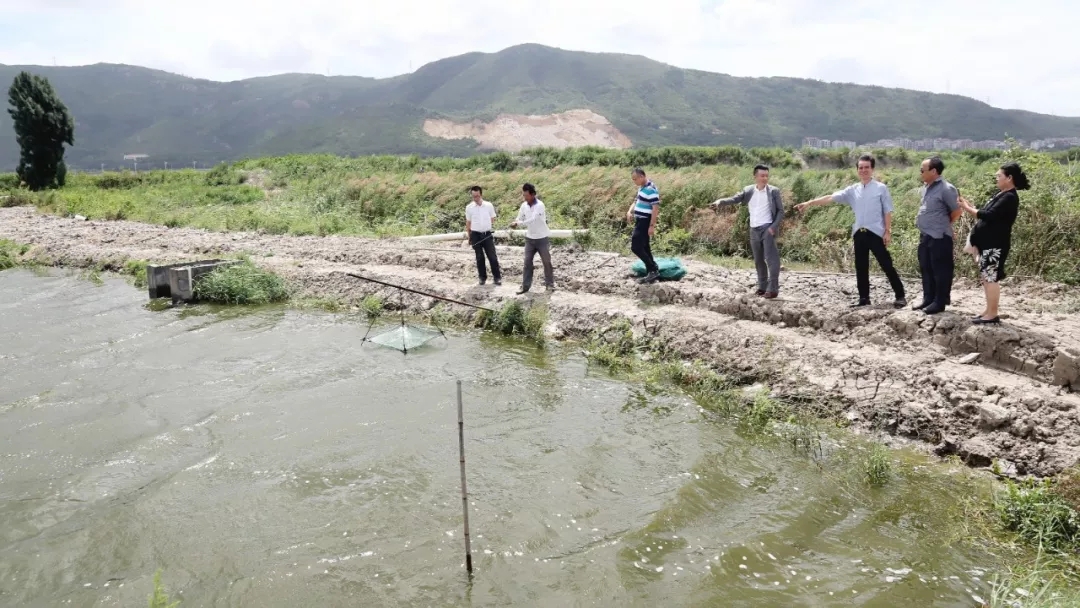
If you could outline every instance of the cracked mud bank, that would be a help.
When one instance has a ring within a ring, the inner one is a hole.
[[[514,297],[543,301],[549,309],[550,331],[557,337],[580,336],[624,318],[632,322],[636,332],[648,332],[688,359],[700,359],[744,381],[767,381],[776,395],[797,402],[826,400],[857,428],[875,428],[923,442],[940,454],[957,454],[975,467],[997,461],[1019,474],[1051,475],[1080,461],[1080,390],[1080,313],[1075,288],[1032,281],[1004,283],[1002,309],[1008,316],[1000,326],[972,326],[966,319],[983,311],[983,294],[975,281],[957,280],[950,311],[934,317],[890,307],[891,293],[883,277],[872,276],[874,307],[855,310],[848,308],[855,291],[854,276],[782,271],[780,299],[768,302],[752,295],[753,274],[684,259],[689,275],[680,282],[640,286],[626,278],[631,259],[560,246],[553,253],[557,291],[514,296],[522,272],[521,247],[498,247],[505,280],[502,287],[477,286],[472,251],[459,245],[431,245],[346,237],[300,237],[215,232],[123,222],[84,221],[41,215],[28,208],[0,209],[0,237],[35,246],[29,255],[52,264],[76,267],[103,265],[119,268],[129,259],[164,263],[227,254],[250,253],[254,262],[291,280],[303,295],[357,301],[375,292],[396,303],[399,292],[341,274],[350,272],[493,308]],[[432,299],[407,294],[402,303],[413,310],[427,310],[436,304]],[[917,300],[921,289],[916,278],[904,278],[910,300]]]

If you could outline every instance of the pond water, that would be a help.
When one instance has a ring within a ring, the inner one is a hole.
[[[986,593],[985,558],[950,539],[946,516],[963,492],[942,465],[909,466],[918,456],[897,453],[910,464],[883,490],[869,489],[849,467],[796,453],[781,442],[742,436],[734,426],[708,417],[693,401],[673,391],[653,395],[589,366],[576,349],[551,345],[546,349],[473,331],[454,331],[408,354],[362,342],[367,326],[357,316],[276,308],[243,311],[202,307],[151,310],[144,293],[113,277],[100,287],[71,275],[0,271],[0,606],[144,606],[156,569],[173,598],[188,606],[712,606],[971,606]],[[475,574],[470,584],[464,569],[455,380],[464,382],[466,445]]]

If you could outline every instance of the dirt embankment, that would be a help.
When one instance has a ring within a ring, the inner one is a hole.
[[[561,148],[585,146],[625,149],[632,146],[631,140],[610,123],[605,117],[584,108],[556,114],[531,116],[503,114],[489,123],[478,121],[459,123],[443,119],[429,119],[424,121],[423,130],[429,136],[446,139],[475,139],[483,149],[516,152],[533,147],[546,147]]]
[[[967,318],[982,311],[982,294],[975,284],[957,284],[951,311],[935,317],[890,308],[891,294],[883,278],[873,278],[874,307],[851,310],[855,282],[852,276],[783,272],[780,299],[768,302],[750,294],[754,282],[751,273],[686,260],[689,274],[682,282],[640,286],[626,278],[630,259],[564,247],[553,253],[558,291],[533,293],[523,297],[546,302],[555,337],[576,337],[625,317],[634,323],[635,331],[651,333],[686,358],[698,358],[745,380],[767,379],[777,395],[797,401],[830,400],[857,428],[874,428],[929,443],[940,455],[955,453],[978,467],[996,460],[1020,474],[1052,475],[1080,460],[1080,395],[1071,392],[1080,387],[1080,314],[1070,311],[1068,287],[1038,283],[1004,284],[1004,309],[1011,316],[1000,326],[971,326]],[[292,237],[173,229],[130,222],[90,222],[39,215],[27,208],[0,209],[0,237],[36,245],[33,254],[62,265],[121,264],[128,258],[164,262],[248,251],[256,262],[293,280],[306,295],[357,300],[376,292],[398,302],[398,292],[347,277],[341,271],[355,272],[401,285],[491,307],[513,298],[522,267],[520,248],[498,247],[505,274],[503,287],[477,287],[472,251],[457,245],[438,246],[342,237]],[[406,295],[404,305],[420,311],[434,307],[433,299]],[[909,298],[917,299],[921,287],[907,280]],[[962,365],[960,358],[978,352],[975,362]]]

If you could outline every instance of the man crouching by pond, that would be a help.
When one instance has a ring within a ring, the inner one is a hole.
[[[627,211],[627,222],[633,222],[634,226],[631,241],[631,250],[644,263],[647,274],[638,281],[643,284],[654,283],[659,277],[659,268],[653,257],[651,250],[651,238],[654,234],[658,218],[660,201],[658,190],[651,180],[648,180],[643,169],[635,168],[632,172],[632,180],[638,187],[636,198]]]

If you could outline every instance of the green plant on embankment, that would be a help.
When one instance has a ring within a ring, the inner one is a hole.
[[[851,210],[837,205],[815,208],[802,215],[791,210],[792,204],[833,191],[856,180],[852,152],[799,153],[815,168],[799,169],[792,150],[752,150],[696,148],[658,148],[615,152],[586,148],[561,151],[537,149],[514,156],[502,153],[464,158],[292,156],[246,160],[205,173],[192,170],[70,175],[66,188],[32,200],[40,209],[64,215],[75,213],[96,219],[131,219],[172,226],[189,226],[226,231],[247,230],[304,235],[346,234],[388,236],[461,231],[468,186],[480,183],[504,220],[517,212],[522,182],[534,182],[548,207],[550,225],[555,228],[589,228],[590,234],[579,239],[591,248],[626,252],[629,242],[624,210],[635,194],[627,168],[640,163],[657,183],[665,200],[653,249],[662,255],[749,256],[746,207],[713,213],[706,206],[717,197],[729,195],[752,181],[752,165],[761,159],[774,166],[771,182],[781,188],[788,209],[779,245],[786,264],[851,269],[850,240]],[[1080,263],[1069,252],[1080,250],[1080,171],[1070,156],[1067,166],[1050,156],[1016,148],[1007,151],[945,153],[946,176],[979,206],[993,193],[992,175],[1004,158],[1020,161],[1034,186],[1021,194],[1021,213],[1014,230],[1010,263],[1014,275],[1031,275],[1080,285]],[[916,274],[918,232],[914,225],[920,183],[916,166],[923,155],[880,150],[878,177],[890,187],[895,203],[892,255],[901,271]],[[972,221],[968,217],[959,221],[958,234],[966,235]],[[974,265],[958,264],[958,271],[974,278]]]
[[[144,260],[128,260],[125,264],[122,270],[122,274],[128,276],[136,288],[148,288],[147,271],[148,262]]]
[[[22,256],[29,250],[28,246],[16,243],[10,240],[0,239],[0,271],[13,268],[23,265]]]
[[[374,321],[381,317],[384,311],[384,301],[377,295],[373,294],[365,297],[362,301],[360,307],[365,317],[370,321]]]
[[[493,313],[486,310],[479,311],[475,319],[476,326],[481,328],[498,332],[508,336],[519,336],[527,338],[541,344],[545,342],[544,328],[547,322],[547,309],[542,305],[534,304],[530,306],[524,306],[520,300],[510,300],[497,312]]]
[[[216,303],[240,305],[245,304],[259,305],[287,301],[290,296],[289,286],[283,278],[271,272],[259,268],[247,261],[216,269],[195,281],[194,294],[198,300]]]

